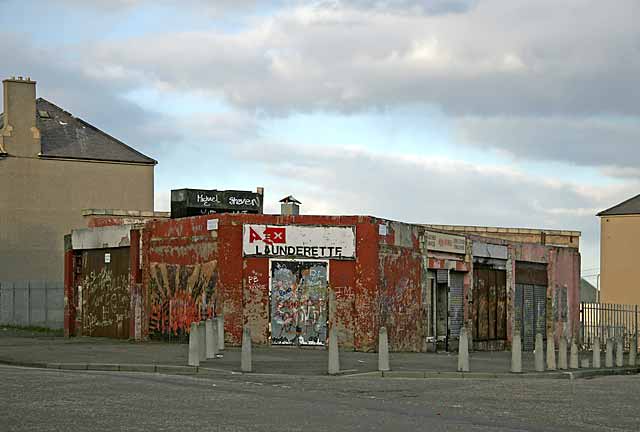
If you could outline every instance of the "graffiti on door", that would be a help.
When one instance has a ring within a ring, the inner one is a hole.
[[[326,339],[327,311],[327,264],[323,262],[287,261],[272,261],[271,290],[272,344],[324,344]]]

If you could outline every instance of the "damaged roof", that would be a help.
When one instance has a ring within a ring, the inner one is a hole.
[[[93,160],[146,164],[157,164],[157,161],[139,152],[113,137],[43,98],[37,98],[36,103],[36,125],[40,132],[41,138],[41,156],[45,157]],[[2,118],[0,114],[0,128],[2,123]]]
[[[627,215],[640,214],[640,195],[637,195],[623,202],[612,207],[597,214],[597,216],[606,216]]]

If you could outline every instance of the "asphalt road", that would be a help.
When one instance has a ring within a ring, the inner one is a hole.
[[[539,431],[640,430],[640,376],[618,376],[576,381],[543,379],[521,380],[402,380],[361,378],[293,377],[254,375],[238,375],[227,378],[208,378],[113,372],[73,372],[0,366],[0,431],[165,431],[293,431],[392,430],[503,431],[524,430]]]

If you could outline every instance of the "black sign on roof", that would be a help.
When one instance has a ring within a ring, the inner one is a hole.
[[[222,190],[179,189],[171,191],[171,217],[176,218],[221,213],[244,213],[261,214],[263,211],[263,195],[258,193],[248,191],[228,190]]]

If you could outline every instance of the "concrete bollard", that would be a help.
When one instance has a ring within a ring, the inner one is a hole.
[[[198,331],[200,344],[199,346],[199,350],[200,354],[199,359],[200,362],[206,361],[207,357],[206,354],[206,333],[205,322],[201,320],[198,324]]]
[[[469,354],[468,337],[466,328],[462,327],[460,331],[459,339],[458,354],[458,372],[469,372]]]
[[[381,327],[379,331],[379,336],[378,359],[378,371],[390,371],[389,356],[388,336],[387,332],[386,327]]]
[[[329,331],[329,341],[328,352],[329,356],[328,361],[328,373],[331,375],[337,375],[340,371],[340,365],[339,358],[338,341],[336,329],[332,326]]]
[[[225,347],[224,330],[224,317],[225,316],[221,315],[217,317],[217,331],[218,351],[224,351]]]
[[[595,337],[593,343],[592,349],[593,355],[593,368],[597,369],[601,368],[601,361],[600,346],[600,342],[598,337]]]
[[[628,360],[628,365],[634,367],[636,366],[637,358],[637,341],[634,334],[632,341],[631,339],[630,348],[630,350]]]
[[[245,327],[243,330],[242,346],[241,359],[241,371],[247,373],[252,371],[252,346],[251,335],[249,327]]]
[[[522,373],[522,349],[520,331],[516,330],[513,335],[512,345],[511,354],[512,352],[511,361],[511,373]]]
[[[563,335],[559,340],[558,364],[558,369],[560,370],[564,370],[568,369],[567,356],[567,341],[566,339]]]
[[[189,338],[188,364],[190,366],[199,366],[200,350],[199,343],[200,345],[200,337],[198,333],[198,325],[195,321],[191,323]]]
[[[556,371],[556,361],[555,346],[553,334],[549,334],[547,340],[547,351],[546,355],[547,361],[547,369],[552,371]]]
[[[616,342],[616,356],[615,360],[616,364],[616,367],[623,367],[624,365],[624,345],[623,338],[619,338]]]
[[[535,358],[535,370],[542,373],[545,369],[544,364],[544,354],[543,341],[543,337],[541,333],[537,333],[535,341],[535,348],[534,352]]]
[[[586,359],[582,359],[581,366],[583,368],[589,368],[590,364],[589,365],[589,360],[587,357]]]
[[[574,339],[572,339],[570,350],[570,362],[569,367],[572,369],[578,369],[579,367],[579,357],[578,348],[576,343]],[[588,364],[588,360],[587,358],[587,362]]]
[[[613,366],[613,339],[609,338],[608,337],[606,344],[605,366],[605,367],[610,368],[614,367]]]
[[[206,358],[211,359],[216,358],[217,352],[217,330],[214,324],[214,320],[209,319],[205,321],[206,345]]]

